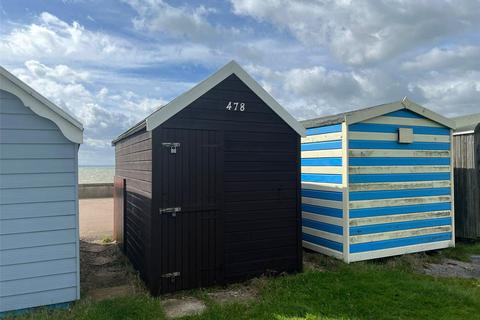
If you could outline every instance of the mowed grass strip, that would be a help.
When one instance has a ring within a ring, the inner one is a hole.
[[[261,292],[259,301],[250,305],[231,305],[227,306],[211,305],[205,314],[191,319],[313,319],[363,319],[480,319],[480,284],[479,280],[457,279],[440,279],[405,271],[398,267],[392,270],[390,266],[381,266],[362,263],[342,267],[337,271],[308,271],[302,274],[269,279]]]
[[[204,314],[184,319],[254,319],[303,320],[361,319],[480,319],[480,279],[437,278],[415,272],[416,267],[440,257],[463,258],[471,254],[480,254],[480,245],[476,244],[460,244],[458,248],[432,255],[415,255],[364,262],[347,265],[339,261],[316,254],[306,254],[310,261],[304,273],[277,277],[256,279],[249,282],[249,286],[253,287],[257,293],[256,299],[247,303],[218,304],[209,298],[207,293],[216,289],[195,290],[184,294],[204,299],[208,307]],[[144,293],[133,296],[97,302],[86,299],[78,302],[69,310],[42,310],[22,315],[14,319],[87,319],[91,320],[110,319],[114,320],[131,319],[165,319],[159,298],[153,298]]]

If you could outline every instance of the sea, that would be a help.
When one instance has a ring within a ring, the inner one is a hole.
[[[113,183],[114,176],[115,172],[115,166],[79,166],[79,184],[94,183]]]

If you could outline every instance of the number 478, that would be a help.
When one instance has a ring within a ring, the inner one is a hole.
[[[232,111],[242,111],[242,112],[246,110],[246,108],[245,103],[241,102],[235,102],[229,101],[226,107],[227,110]]]

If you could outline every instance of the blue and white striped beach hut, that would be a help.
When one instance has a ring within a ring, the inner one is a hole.
[[[405,99],[401,101],[332,116],[309,120],[302,122],[307,129],[307,136],[301,139],[303,245],[307,248],[350,262],[443,248],[454,246],[454,216],[451,157],[452,121]]]

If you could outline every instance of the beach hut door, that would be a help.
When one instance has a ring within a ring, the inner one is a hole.
[[[223,279],[223,234],[222,211],[223,195],[222,191],[223,175],[223,138],[221,132],[213,130],[169,129],[161,128],[161,147],[157,149],[159,160],[158,177],[159,189],[161,194],[157,213],[159,224],[158,232],[160,249],[157,253],[161,271],[159,277],[161,293],[220,283]]]

